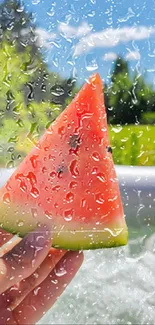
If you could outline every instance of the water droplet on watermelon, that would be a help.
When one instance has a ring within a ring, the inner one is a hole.
[[[55,161],[55,156],[51,154],[49,154],[49,160],[54,161]]]
[[[92,158],[96,161],[99,161],[100,160],[100,156],[99,153],[95,152],[92,154]]]
[[[18,219],[17,226],[20,227],[24,226],[24,222],[23,221],[19,221]]]
[[[55,208],[57,209],[59,206],[57,202],[55,202],[54,205]]]
[[[39,192],[37,188],[33,187],[32,188],[30,194],[35,198],[37,198],[39,196]]]
[[[73,209],[67,209],[69,210],[65,210],[64,213],[64,219],[67,221],[71,221],[73,216]]]
[[[97,174],[97,168],[95,166],[92,170],[92,174],[95,175],[93,174]]]
[[[27,190],[27,187],[24,181],[21,181],[20,186],[20,190],[24,192]]]
[[[75,177],[79,175],[79,171],[77,167],[77,160],[73,160],[70,165],[70,171],[73,177]]]
[[[59,191],[61,187],[58,185],[55,186],[51,189],[54,191]]]
[[[11,187],[8,181],[6,184],[6,188],[9,192],[11,189]]]
[[[69,203],[73,202],[74,196],[74,195],[72,192],[68,192],[66,195],[66,201]]]
[[[48,203],[51,203],[52,201],[51,197],[48,197],[47,200]]]
[[[38,213],[37,215],[37,209],[33,208],[31,208],[31,213],[33,218],[37,218]]]
[[[86,199],[82,199],[81,204],[82,207],[84,208],[86,205]]]
[[[37,166],[37,160],[38,156],[34,155],[30,158],[31,163],[33,168],[36,168]]]
[[[52,215],[47,211],[45,211],[45,215],[47,219],[51,220],[52,219]]]
[[[69,186],[70,186],[71,190],[72,189],[76,188],[78,184],[76,183],[78,182],[72,181]]]
[[[5,193],[3,197],[3,202],[7,204],[10,203],[10,194],[9,193]]]
[[[61,137],[62,136],[65,134],[65,127],[63,126],[59,128],[58,129],[58,133]]]
[[[42,170],[43,173],[46,173],[47,169],[46,167],[43,167]]]
[[[37,180],[35,174],[33,172],[29,172],[27,176],[27,179],[30,181],[31,185],[35,185],[37,182]]]
[[[67,274],[67,271],[62,267],[58,268],[60,269],[55,269],[55,274],[59,277],[63,276],[63,275]]]
[[[56,171],[55,173],[54,171],[50,173],[50,176],[53,180],[56,176]]]
[[[105,176],[103,173],[99,173],[98,172],[97,177],[101,182],[105,182],[106,181]]]
[[[95,196],[96,202],[100,204],[103,204],[104,202],[103,194],[101,193],[97,193]]]

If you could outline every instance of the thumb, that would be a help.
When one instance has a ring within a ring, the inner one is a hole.
[[[41,226],[34,231],[25,236],[23,240],[22,240],[1,258],[0,259],[0,293],[6,290],[13,285],[19,282],[23,279],[28,277],[35,271],[45,258],[51,246],[51,233],[46,226]]]

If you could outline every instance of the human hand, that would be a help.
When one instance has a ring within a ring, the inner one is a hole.
[[[55,302],[73,278],[83,262],[83,253],[55,249],[51,247],[51,241],[49,232],[46,228],[42,227],[33,232],[30,233],[22,239],[17,238],[13,240],[12,235],[0,229],[0,303],[0,325],[13,324],[11,325],[35,324],[47,311]],[[6,242],[8,245],[3,246]]]

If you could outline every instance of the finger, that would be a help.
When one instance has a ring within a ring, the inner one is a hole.
[[[13,236],[13,235],[4,230],[5,229],[0,228],[0,247],[1,247],[9,241]]]
[[[17,325],[17,323],[15,319],[14,320],[14,316],[11,310],[7,309],[5,309],[2,313],[0,310],[0,325],[7,325],[5,324],[10,325]]]
[[[74,277],[76,273],[80,267],[83,261],[83,253],[73,252],[68,252],[58,263],[54,269],[49,275],[41,284],[40,286],[36,287],[34,291],[29,294],[23,301],[13,312],[14,317],[17,321],[17,323],[22,325],[25,324],[34,324],[52,307],[55,302],[65,289],[66,287]]]
[[[46,228],[42,227],[37,229],[36,231],[30,233],[10,251],[5,254],[0,260],[0,294],[6,290],[23,279],[31,275],[36,269],[40,265],[47,255],[51,245],[50,233]]]
[[[66,253],[66,251],[64,250],[60,250],[52,248],[51,248],[47,256],[40,266],[36,269],[36,271],[27,278],[21,281],[18,286],[14,286],[10,288],[3,294],[1,303],[4,307],[8,305],[11,310],[15,309],[33,289],[38,286],[46,279],[49,274],[59,261]]]
[[[9,238],[9,241],[4,244],[6,245],[3,245],[0,249],[0,257],[1,257],[8,252],[16,245],[22,240],[21,238],[17,236],[13,236],[13,238],[12,236],[10,240]]]

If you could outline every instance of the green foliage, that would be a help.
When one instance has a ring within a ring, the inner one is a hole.
[[[25,11],[24,8],[23,3],[20,2],[22,1],[16,0],[4,0],[0,5],[0,16],[1,28],[3,32],[7,30],[11,30],[13,32],[18,32],[22,29],[20,28],[26,28],[32,25],[32,15]]]
[[[147,85],[143,77],[136,74],[132,77],[130,75],[128,65],[126,61],[121,58],[117,58],[114,67],[112,75],[112,82],[110,86],[105,88],[105,101],[107,109],[108,122],[112,124],[136,124],[141,122],[141,118],[143,113],[149,111],[155,111],[155,93],[151,86]]]
[[[33,102],[22,110],[22,118],[15,119],[5,118],[3,123],[3,127],[1,127],[0,138],[0,166],[7,166],[11,164],[12,167],[18,164],[30,151],[43,133],[61,112],[60,106],[51,104],[49,102],[39,103]]]
[[[130,165],[138,165],[155,166],[155,126],[147,125],[136,125],[122,126],[113,126],[109,126],[109,133],[113,151],[113,156],[115,164]]]
[[[149,112],[142,114],[142,117],[141,122],[144,124],[151,124],[155,125],[155,112]]]
[[[37,102],[32,99],[27,102],[25,100],[24,88],[26,84],[31,84],[32,75],[37,74],[43,66],[42,62],[38,57],[34,58],[35,62],[31,65],[31,58],[30,47],[26,47],[25,52],[19,52],[16,46],[4,40],[0,43],[0,123],[0,164],[7,165],[5,164],[11,161],[13,165],[19,157],[19,154],[22,159],[32,147],[36,141],[50,123],[57,117],[61,110],[60,105],[53,104],[48,100],[41,101]]]

